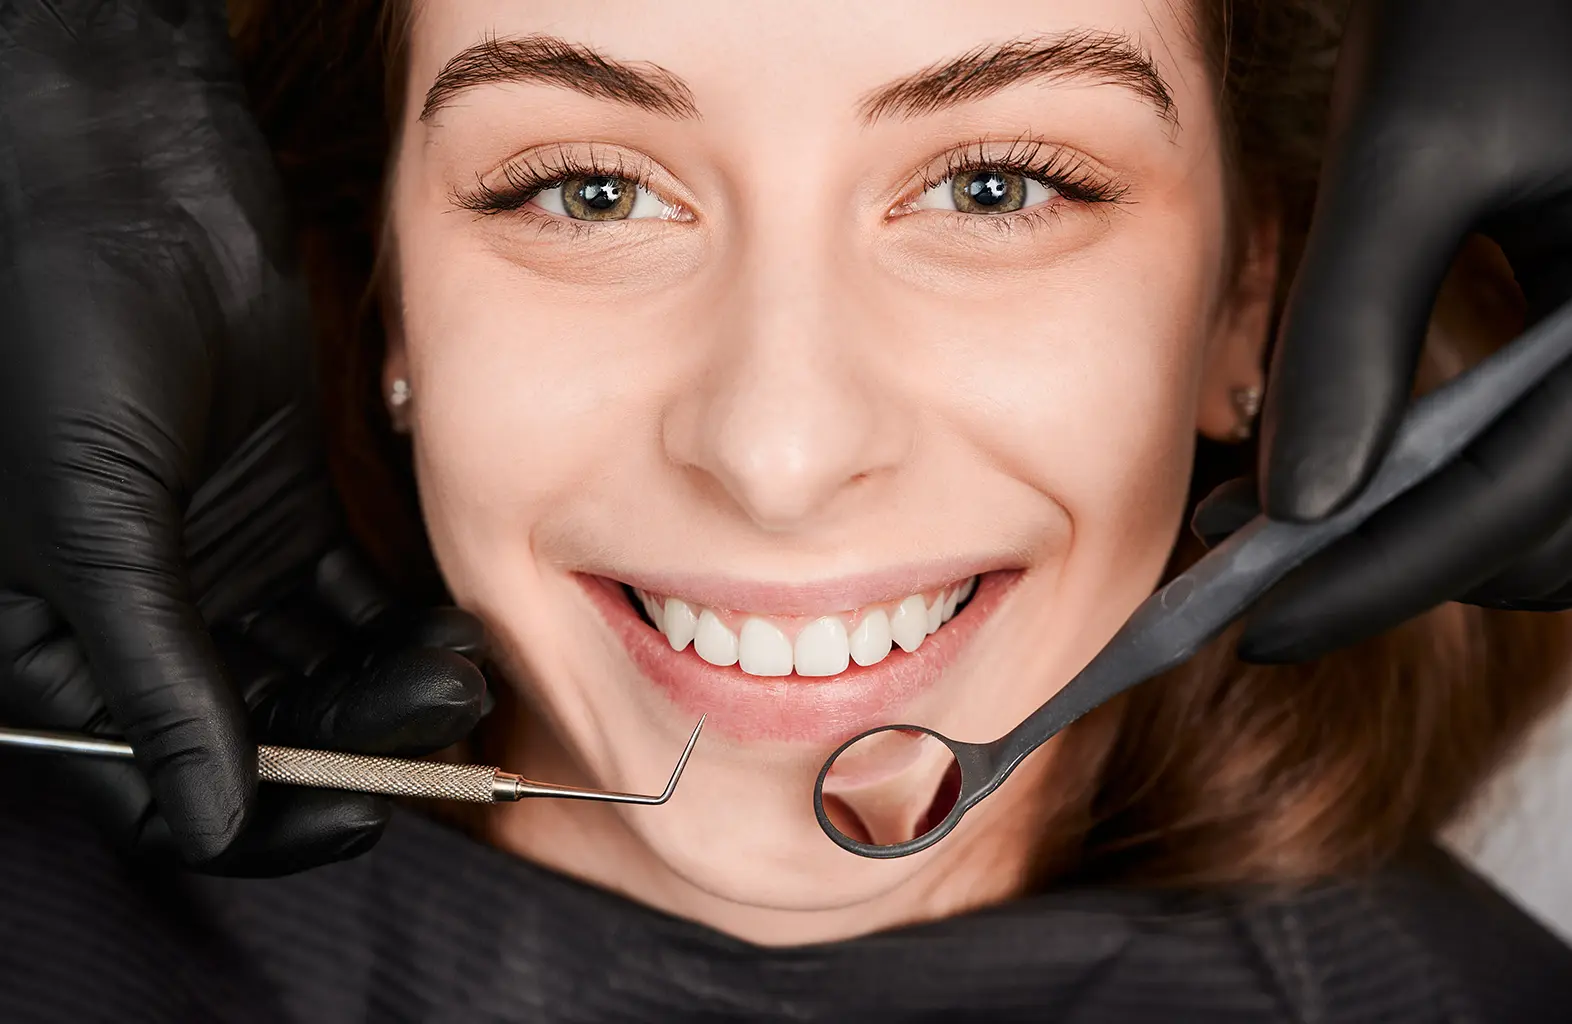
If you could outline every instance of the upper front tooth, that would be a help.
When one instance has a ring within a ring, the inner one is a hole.
[[[707,662],[722,667],[734,665],[739,661],[739,639],[708,609],[704,609],[698,619],[694,637],[694,648],[696,653]],[[668,604],[668,617],[671,612]]]
[[[893,641],[908,653],[915,652],[929,633],[926,627],[927,613],[924,603],[920,595],[913,595],[903,600],[890,618],[890,629]]]
[[[958,592],[959,594],[958,602],[966,600],[971,596],[975,589],[979,577],[974,575],[966,580],[961,586]]]
[[[926,619],[925,624],[927,633],[934,633],[942,624],[943,602],[943,592],[937,594],[932,605],[925,608]]]
[[[791,674],[793,667],[793,647],[781,630],[772,624],[760,618],[751,617],[745,621],[736,647],[741,669],[748,674],[759,676],[782,676]]]
[[[960,588],[956,587],[944,596],[941,616],[942,620],[946,622],[953,616],[960,599]]]
[[[695,637],[698,620],[698,616],[688,604],[680,599],[673,597],[666,599],[659,623],[672,648],[677,651],[682,651]]]
[[[889,617],[882,609],[875,608],[864,615],[861,621],[849,638],[849,656],[861,666],[869,666],[880,662],[890,653],[892,644],[891,625]]]
[[[847,670],[849,659],[849,642],[844,622],[838,616],[826,616],[815,620],[802,629],[796,640],[794,648],[794,661],[797,674],[803,676],[831,676]]]

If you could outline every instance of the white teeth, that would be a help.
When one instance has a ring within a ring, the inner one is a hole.
[[[664,611],[660,603],[650,595],[641,590],[635,590],[643,608],[657,630],[664,632],[663,623]]]
[[[755,616],[745,619],[739,635],[732,632],[714,611],[673,597],[662,598],[635,588],[633,592],[651,621],[675,651],[684,651],[690,642],[701,659],[720,667],[736,665],[752,676],[781,677],[794,673],[806,677],[833,676],[845,671],[852,660],[864,668],[882,662],[896,645],[909,654],[915,652],[929,636],[955,615],[957,607],[973,595],[979,577],[973,576],[947,591],[939,590],[930,606],[920,594],[906,597],[891,612],[886,605],[865,608],[849,636],[846,621],[857,613],[821,616],[801,628],[793,642],[772,620]]]
[[[695,638],[698,618],[692,608],[685,602],[677,598],[666,598],[660,621],[662,630],[666,635],[673,650],[681,651]]]
[[[793,670],[793,647],[782,631],[772,624],[762,619],[749,617],[743,625],[739,639],[732,648],[739,653],[734,660],[740,660],[740,668],[746,673],[758,676],[788,676]]]
[[[815,620],[801,630],[794,645],[794,661],[797,674],[808,677],[818,677],[835,675],[846,670],[849,660],[849,642],[844,622],[837,616],[826,616]]]
[[[708,609],[704,609],[698,619],[694,637],[694,650],[704,660],[716,666],[725,667],[736,664],[739,659],[739,639]],[[670,605],[668,604],[668,617],[670,614]]]
[[[874,609],[866,614],[851,635],[849,641],[849,655],[858,665],[866,667],[880,662],[890,653],[892,646],[891,626],[889,616],[881,609]]]
[[[890,629],[893,641],[908,653],[915,652],[928,634],[926,623],[927,615],[923,600],[920,595],[913,595],[902,601],[891,618]]]

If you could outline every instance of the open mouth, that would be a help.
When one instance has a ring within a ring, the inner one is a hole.
[[[707,730],[746,740],[819,741],[842,740],[857,731],[898,720],[903,707],[934,684],[969,639],[985,623],[1022,574],[1019,569],[999,569],[962,577],[922,591],[831,613],[783,615],[742,612],[650,590],[604,576],[577,573],[578,580],[631,657],[638,669],[688,715],[708,714]]]
[[[796,676],[813,679],[845,673],[852,662],[866,668],[883,662],[897,648],[908,654],[918,651],[926,640],[964,610],[975,594],[978,576],[972,576],[929,593],[914,594],[892,602],[883,602],[841,613],[811,617],[765,617],[703,607],[677,597],[652,594],[623,583],[622,590],[634,612],[678,652],[688,651],[716,668],[736,666],[745,674],[758,677]]]

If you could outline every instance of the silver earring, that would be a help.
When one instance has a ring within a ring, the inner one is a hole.
[[[406,432],[408,428],[406,409],[412,398],[412,390],[406,378],[399,377],[391,383],[388,399],[391,420],[394,430],[400,433]]]
[[[1263,395],[1262,388],[1256,385],[1231,390],[1230,397],[1239,420],[1232,433],[1233,440],[1242,442],[1249,439],[1253,433],[1254,420],[1260,411]]]

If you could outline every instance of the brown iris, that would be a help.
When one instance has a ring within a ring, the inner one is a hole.
[[[997,214],[1013,212],[1024,207],[1026,195],[1026,179],[1023,175],[998,170],[985,169],[953,176],[951,188],[953,201],[958,212],[976,214]]]
[[[636,183],[618,177],[617,176],[577,176],[564,179],[561,184],[563,209],[571,219],[588,221],[609,221],[626,219],[633,210],[637,195]]]

